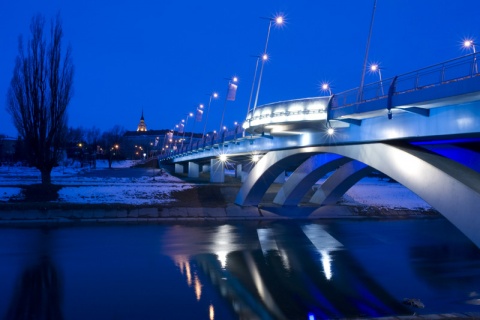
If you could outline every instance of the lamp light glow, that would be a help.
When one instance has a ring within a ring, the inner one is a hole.
[[[465,40],[463,44],[465,48],[471,48],[469,47],[473,46],[473,41],[468,39],[466,40]]]
[[[328,82],[323,82],[321,85],[321,90],[329,93],[329,95],[332,95],[332,93],[330,85]]]

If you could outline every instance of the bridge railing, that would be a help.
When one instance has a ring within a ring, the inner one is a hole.
[[[160,160],[163,159],[187,154],[201,150],[217,148],[221,145],[227,145],[230,143],[234,143],[244,138],[243,129],[241,126],[237,125],[233,130],[224,131],[220,134],[214,133],[216,132],[211,132],[203,138],[191,143],[184,144],[183,146],[179,146],[174,150],[169,150],[163,153],[158,157]]]
[[[464,56],[397,76],[394,94],[399,94],[437,86],[454,81],[457,81],[479,75],[480,53],[473,53]],[[362,102],[384,98],[388,95],[388,91],[394,78],[393,77],[381,81],[365,85],[362,90],[357,88],[342,92],[336,95],[332,107],[333,109],[345,107]]]
[[[394,95],[428,88],[441,85],[449,82],[458,81],[480,75],[479,71],[480,53],[473,53],[464,56],[397,76],[395,87]],[[365,85],[361,91],[357,88],[342,92],[334,96],[332,105],[332,109],[337,109],[360,103],[378,99],[387,98],[390,86],[394,78],[389,78],[381,81]],[[225,145],[236,142],[243,139],[243,128],[237,125],[233,130],[220,133],[211,133],[202,139],[183,146],[171,151],[162,154],[159,158],[162,159],[207,149],[216,148],[221,145]]]

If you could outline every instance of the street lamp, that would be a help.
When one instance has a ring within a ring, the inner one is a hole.
[[[201,121],[201,117],[203,114],[204,105],[202,104],[201,104],[197,107],[195,116],[194,121],[194,122],[190,139],[189,147],[191,147],[193,142],[193,138],[195,125],[197,121],[198,118],[199,120],[198,121]]]
[[[476,61],[476,49],[474,41],[470,39],[466,39],[468,40],[464,40],[463,44],[464,48],[470,49],[469,48],[471,47],[473,51],[474,57],[474,61],[475,73],[478,73],[478,67]]]
[[[227,80],[229,80],[228,82],[227,93],[225,97],[223,110],[220,125],[220,131],[222,130],[224,117],[227,101],[230,100],[232,101],[235,100],[235,97],[238,80],[238,77],[234,76],[231,78]]]
[[[180,123],[180,124],[175,125],[175,126],[177,133],[177,138],[174,137],[174,143],[173,150],[177,151],[177,144],[179,141],[178,137],[181,132],[182,134],[185,126],[183,124],[185,120],[182,119]],[[182,130],[182,132],[179,131]]]
[[[381,69],[378,64],[374,63],[370,65],[370,71],[373,73],[377,73],[378,71],[379,77],[380,85],[382,96],[384,95],[384,92],[382,78]]]
[[[278,26],[282,25],[284,22],[284,17],[280,15],[276,17],[272,18],[268,18],[269,22],[264,52],[263,53],[261,57],[262,62],[261,65],[260,70],[257,87],[256,95],[254,103],[253,110],[255,110],[258,102],[258,99],[261,83],[265,61],[268,59],[267,52],[268,45],[271,28],[272,24],[274,24]]]
[[[204,139],[206,131],[206,129],[208,118],[210,107],[212,100],[218,98],[218,94],[216,92],[212,92],[214,93],[209,94],[209,102],[207,108],[207,112],[206,112],[204,128],[202,136],[202,139]]]
[[[182,139],[181,148],[182,150],[184,142],[185,138],[186,129],[188,121],[189,116],[190,117],[193,117],[193,113],[189,112],[191,113],[186,114],[185,126],[184,126]],[[183,120],[182,121],[183,123]]]

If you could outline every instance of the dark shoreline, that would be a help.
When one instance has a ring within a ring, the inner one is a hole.
[[[248,206],[242,207],[234,204],[236,196],[240,187],[240,183],[227,183],[215,185],[197,183],[194,188],[171,192],[171,202],[153,205],[151,204],[141,205],[110,203],[96,204],[74,203],[51,201],[11,201],[0,203],[0,223],[47,222],[146,222],[181,220],[243,220],[310,219],[363,218],[377,218],[386,219],[439,217],[439,213],[432,209],[426,210],[421,208],[414,210],[403,208],[389,208],[350,204],[340,204],[332,206],[314,206],[303,203],[299,207],[283,208],[272,204],[274,190],[264,196],[264,202],[258,206]]]
[[[345,205],[327,206],[319,208],[313,207],[302,207],[294,211],[286,212],[282,208],[270,206],[248,207],[242,207],[235,205],[201,207],[185,206],[178,205],[174,206],[141,206],[108,204],[103,205],[64,204],[44,206],[28,203],[21,206],[15,205],[2,206],[0,213],[0,224],[25,223],[78,223],[97,222],[101,223],[114,222],[128,223],[174,221],[216,221],[239,220],[304,220],[327,219],[402,219],[425,218],[437,218],[442,216],[433,210],[418,210],[396,209]]]

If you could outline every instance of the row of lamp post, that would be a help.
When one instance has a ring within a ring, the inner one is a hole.
[[[379,80],[381,88],[382,95],[384,95],[383,82],[381,70],[382,70],[379,65],[378,63],[372,63],[369,67],[369,71],[372,73],[378,73],[379,77]],[[474,40],[471,39],[467,39],[463,41],[463,47],[466,49],[471,49],[474,54],[476,54],[476,48]],[[330,95],[332,95],[331,87],[329,83],[325,82],[324,81],[321,85],[321,90],[328,93]],[[474,64],[475,72],[478,73],[478,68],[476,62],[476,56],[474,56]]]
[[[268,55],[267,53],[270,35],[272,26],[281,26],[285,23],[283,15],[279,15],[272,18],[263,18],[269,21],[264,49],[262,55],[256,57],[255,69],[250,94],[247,110],[247,116],[250,111],[254,112],[257,106],[265,63],[268,61]],[[221,118],[220,127],[220,132],[222,132],[226,129],[223,125],[226,109],[227,101],[231,100],[235,100],[235,94],[238,83],[238,77],[233,77],[228,79],[228,84],[227,93],[225,97]],[[193,113],[188,113],[186,119],[176,126],[182,131],[181,147],[183,147],[185,139],[185,130],[189,117],[195,117],[191,135],[190,136],[190,147],[193,140],[193,135],[195,124],[196,122],[200,122],[204,112],[204,106],[200,105],[196,110],[195,116]],[[205,114],[205,120],[202,135],[202,139],[205,139],[208,120],[212,100],[219,97],[218,93],[213,92],[209,94],[209,99]],[[368,70],[372,73],[378,73],[380,86],[381,94],[384,95],[383,81],[380,67],[378,63],[371,63]],[[466,48],[471,48],[475,54],[476,52],[476,48],[473,40],[468,39],[463,42],[463,46]],[[321,90],[327,93],[331,96],[332,94],[331,85],[327,82],[321,83]],[[475,61],[475,72],[477,72],[476,57],[474,57]],[[255,91],[255,96],[252,108],[252,102],[254,95]],[[257,73],[259,70],[258,79],[257,78]]]
[[[267,52],[271,30],[272,26],[280,26],[284,24],[284,18],[281,14],[272,18],[261,18],[269,21],[264,50],[261,56],[256,56],[256,63],[249,100],[247,114],[251,109],[252,101],[256,83],[256,89],[255,98],[252,111],[257,106],[264,66],[268,58]],[[195,119],[190,138],[189,146],[191,146],[193,139],[194,128],[196,122],[200,122],[203,115],[205,112],[205,120],[202,135],[202,139],[205,139],[207,135],[206,133],[211,104],[213,100],[218,98],[219,96],[217,92],[213,92],[209,94],[209,100],[205,111],[204,109],[204,105],[197,106],[196,114],[191,113],[187,114],[186,119],[182,119],[180,123],[176,126],[178,133],[183,133],[180,146],[183,147],[185,139],[185,131],[189,117],[195,117]],[[224,121],[227,102],[235,100],[235,96],[238,83],[238,78],[236,76],[227,79],[228,85],[223,107],[220,124],[220,132],[225,131]],[[176,145],[179,139],[175,140],[173,136],[174,129],[171,134],[165,136],[165,145],[168,143],[175,146],[172,148],[176,150]],[[257,80],[257,72],[260,65],[260,71]],[[237,132],[238,129],[238,123],[235,123]]]
[[[169,135],[168,140],[165,136],[165,146],[169,143],[174,145],[173,150],[176,150],[176,145],[179,140],[181,141],[180,148],[183,148],[185,139],[186,128],[190,117],[194,117],[194,121],[190,138],[189,146],[191,146],[193,141],[194,130],[196,122],[201,122],[203,117],[204,111],[204,105],[200,104],[196,109],[196,113],[190,113],[186,114],[186,119],[182,119],[180,123],[173,129]],[[231,101],[235,100],[236,88],[237,88],[238,78],[235,76],[229,79],[228,86],[221,118],[220,129],[225,128],[223,125],[224,116],[225,114],[227,101]],[[205,115],[205,120],[202,135],[202,140],[207,136],[206,132],[209,114],[211,105],[213,100],[218,98],[219,96],[217,92],[213,92],[209,94],[209,99],[206,110]],[[174,139],[173,135],[176,127],[178,133],[182,133],[182,138],[174,141],[171,139]]]

